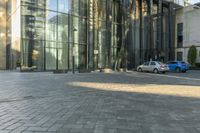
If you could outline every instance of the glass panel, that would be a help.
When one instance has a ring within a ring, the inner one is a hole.
[[[106,15],[107,7],[106,9],[107,3],[106,4],[107,0],[100,0],[102,1],[98,1],[96,2],[97,6],[98,10],[97,8],[98,14],[99,19],[104,20],[106,20]]]
[[[72,0],[72,13],[76,15],[79,15],[79,0]]]
[[[83,43],[87,43],[87,19],[83,18],[79,18],[81,19],[80,24],[80,34],[79,32],[80,40],[81,45]]]
[[[87,9],[88,3],[87,5],[87,0],[80,0],[80,9],[79,7],[80,12],[80,16],[87,16]]]
[[[73,27],[71,27],[72,29],[72,34],[73,40],[71,40],[75,43],[79,43],[79,18],[77,17],[73,17]]]
[[[87,46],[85,45],[79,45],[79,69],[86,69],[87,63]]]
[[[22,42],[22,47],[21,45],[22,51],[22,67],[33,67],[37,69],[38,70],[43,70],[44,62],[43,63],[44,55],[44,43],[43,41],[35,40],[23,39]]]
[[[37,70],[43,70],[44,68],[44,42],[43,41],[39,41],[35,40],[33,49],[32,53],[33,67],[37,68]]]
[[[44,40],[44,34],[45,14],[44,10],[38,8],[26,6],[22,6],[22,37],[24,38],[31,39]]]
[[[68,13],[71,11],[71,1],[73,0],[58,0],[58,10],[59,12]]]
[[[56,70],[56,64],[57,56],[57,52],[56,48],[51,47],[47,47],[45,48],[45,52],[46,58],[45,56],[46,62],[46,70]],[[55,42],[46,42],[46,46],[55,46]]]
[[[32,6],[41,8],[45,8],[45,0],[21,0],[21,5]]]
[[[55,41],[57,40],[57,13],[55,12],[47,11],[46,14],[47,15],[46,18],[46,33],[45,31],[46,35],[46,40],[50,40]]]
[[[79,45],[77,44],[70,44],[69,47],[69,53],[70,51],[69,57],[69,61],[70,65],[69,63],[70,68],[68,68],[72,70],[73,68],[73,55],[74,57],[74,68],[77,69],[78,69],[79,65]]]
[[[68,27],[69,29],[68,22],[68,15],[64,14],[58,14],[58,41],[61,42],[67,42],[68,40]]]
[[[68,69],[68,47],[67,43],[61,43],[60,46],[61,44],[62,48],[59,48],[58,51],[58,69],[66,69],[64,70]]]
[[[99,66],[97,67],[102,68],[103,68],[107,67],[108,57],[108,48],[107,41],[109,41],[105,39],[107,39],[106,35],[107,37],[106,22],[102,21],[99,21],[100,26],[101,26],[99,30],[98,36],[99,52]]]
[[[46,9],[53,10],[53,11],[57,11],[57,6],[58,8],[57,4],[57,0],[46,0],[46,5],[47,5]]]

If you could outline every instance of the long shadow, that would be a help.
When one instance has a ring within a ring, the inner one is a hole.
[[[94,74],[86,74],[70,75],[70,77],[77,77],[76,80],[78,82],[85,82],[104,83],[115,83],[128,84],[147,85],[151,84],[162,85],[175,85],[194,86],[199,86],[200,88],[200,78],[185,77],[174,75],[164,75],[160,74],[144,73],[131,72],[129,73],[120,73],[106,74],[102,73]],[[65,77],[68,78],[68,76]],[[200,72],[199,73],[200,75]]]

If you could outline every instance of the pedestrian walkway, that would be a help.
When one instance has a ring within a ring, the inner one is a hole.
[[[195,80],[189,81],[183,78],[176,78],[168,76],[161,76],[154,74],[132,72],[126,73],[112,73],[108,74],[98,73],[70,74],[35,73],[34,73],[0,72],[0,133],[74,133],[200,133],[200,96],[180,95],[175,93],[177,87],[184,86],[190,88],[190,93],[197,93],[200,83]],[[158,91],[162,90],[162,86],[166,86],[164,90],[172,91],[171,92],[161,93],[153,93],[153,90]],[[141,89],[144,88],[149,91],[145,92]]]

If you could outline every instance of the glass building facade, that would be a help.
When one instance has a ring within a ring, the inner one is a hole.
[[[5,69],[6,65],[6,2],[3,0],[1,0],[0,3],[0,69]]]
[[[152,60],[157,60],[166,61],[174,59],[174,8],[176,5],[172,2],[156,0],[7,0],[7,59],[9,60],[7,63],[7,68],[12,69],[20,65],[22,69],[30,68],[34,68],[39,71],[60,70],[72,70],[73,66],[77,69],[82,70],[90,69],[91,70],[107,68],[125,68],[132,69],[145,61]]]

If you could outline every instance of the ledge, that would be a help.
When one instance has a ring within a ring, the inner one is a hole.
[[[54,70],[53,73],[56,74],[68,73],[68,70]]]

